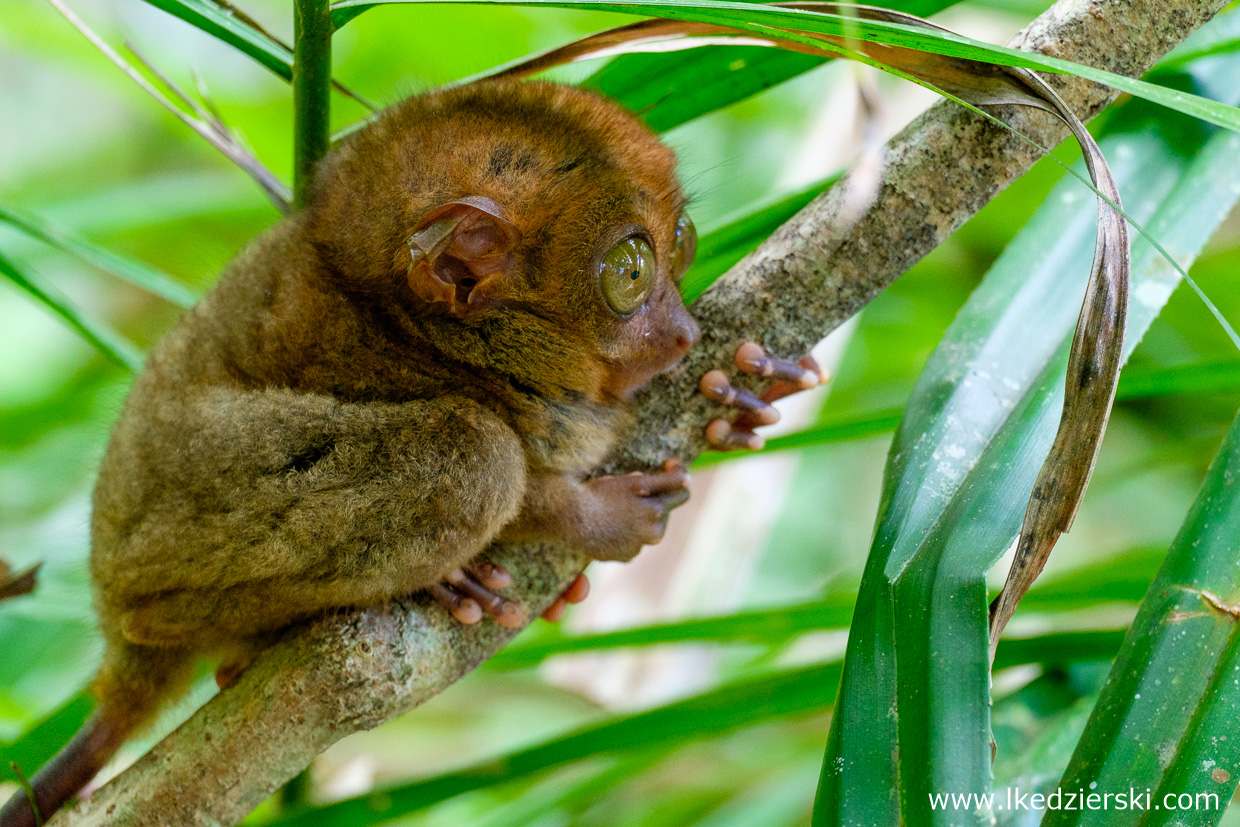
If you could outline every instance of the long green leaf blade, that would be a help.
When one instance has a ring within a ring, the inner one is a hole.
[[[144,0],[149,4],[176,17],[248,55],[273,73],[287,81],[292,81],[293,53],[286,47],[238,19],[216,4],[205,0]]]
[[[333,19],[338,27],[367,9],[389,4],[449,3],[492,4],[532,7],[578,8],[724,25],[767,36],[776,36],[772,29],[790,29],[812,34],[827,35],[908,48],[991,64],[1068,74],[1089,79],[1180,112],[1235,131],[1240,131],[1240,109],[1223,103],[1053,57],[992,45],[956,34],[922,29],[894,23],[864,20],[838,15],[720,0],[558,0],[345,0],[333,6]]]
[[[94,266],[183,308],[189,308],[196,300],[196,294],[166,274],[144,263],[112,252],[33,215],[0,204],[0,222],[4,222],[31,237],[69,253]]]
[[[0,274],[54,313],[104,355],[120,366],[135,371],[141,367],[142,355],[134,345],[104,325],[90,318],[52,286],[31,272],[25,271],[0,253]]]
[[[1236,564],[1236,539],[1240,532],[1240,421],[1238,417],[1206,476],[1197,498],[1137,614],[1061,783],[1063,790],[1086,788],[1098,793],[1127,793],[1131,788],[1162,807],[1165,794],[1184,795],[1193,801],[1191,823],[1183,820],[1185,813],[1164,807],[1146,812],[1047,812],[1044,825],[1146,825],[1179,824],[1210,825],[1218,823],[1240,779],[1240,687],[1240,609],[1230,604],[1240,592],[1240,568]]]
[[[824,711],[832,705],[840,673],[838,661],[743,680],[686,699],[633,715],[619,716],[537,745],[458,771],[302,812],[273,822],[281,827],[342,827],[386,821],[445,800],[456,795],[512,781],[576,760],[649,746],[665,751],[698,738],[714,737],[739,728],[780,719]],[[1062,663],[1109,659],[1121,642],[1122,632],[1071,633],[1003,642],[995,661],[1000,668],[1030,662]]]

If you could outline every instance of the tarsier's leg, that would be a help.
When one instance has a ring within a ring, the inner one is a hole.
[[[394,405],[354,405],[323,397],[277,390],[254,392],[209,390],[162,414],[190,436],[176,452],[151,450],[122,433],[118,450],[131,453],[124,480],[111,478],[96,501],[94,558],[102,603],[130,641],[147,645],[201,644],[254,636],[331,607],[369,605],[430,586],[476,557],[520,508],[526,462],[516,434],[486,410],[466,400],[447,398]]]
[[[748,375],[776,379],[775,383],[759,396],[745,389],[732,386],[728,376],[723,370],[713,370],[704,375],[700,383],[700,392],[710,400],[739,410],[740,414],[732,421],[722,418],[715,419],[706,426],[706,439],[713,448],[725,451],[739,449],[759,450],[764,444],[764,439],[753,431],[758,426],[776,424],[781,416],[771,403],[797,392],[810,389],[827,380],[827,376],[810,355],[796,362],[769,356],[757,343],[747,342],[738,347],[735,356],[736,367]]]

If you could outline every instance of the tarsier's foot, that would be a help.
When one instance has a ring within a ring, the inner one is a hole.
[[[468,566],[450,571],[444,581],[429,588],[432,595],[457,621],[466,624],[473,624],[480,621],[484,612],[496,620],[499,624],[508,628],[518,628],[525,620],[525,611],[520,604],[497,595],[495,591],[505,588],[511,584],[511,575],[503,567],[483,562],[476,562]]]
[[[732,386],[728,376],[723,370],[712,370],[702,377],[699,388],[705,397],[722,405],[738,409],[740,413],[735,420],[715,419],[707,425],[705,433],[708,443],[716,449],[726,451],[738,449],[758,450],[764,446],[764,439],[753,431],[756,427],[775,424],[781,417],[771,403],[794,393],[813,388],[829,378],[812,357],[807,356],[796,362],[768,356],[760,345],[747,341],[739,346],[735,354],[735,363],[742,372],[754,376],[776,379],[775,383],[760,396],[748,390]]]

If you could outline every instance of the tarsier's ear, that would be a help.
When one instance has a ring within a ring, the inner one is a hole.
[[[419,222],[408,242],[412,258],[407,275],[410,287],[417,296],[430,303],[445,303],[453,315],[462,317],[495,304],[497,290],[510,274],[513,267],[512,251],[520,239],[520,231],[507,220],[498,204],[488,198],[469,196],[443,205],[427,213]]]

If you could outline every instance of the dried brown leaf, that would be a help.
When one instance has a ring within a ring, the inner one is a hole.
[[[13,574],[10,565],[0,559],[0,601],[30,593],[34,588],[37,582],[37,574],[42,564],[38,564],[18,574]]]

